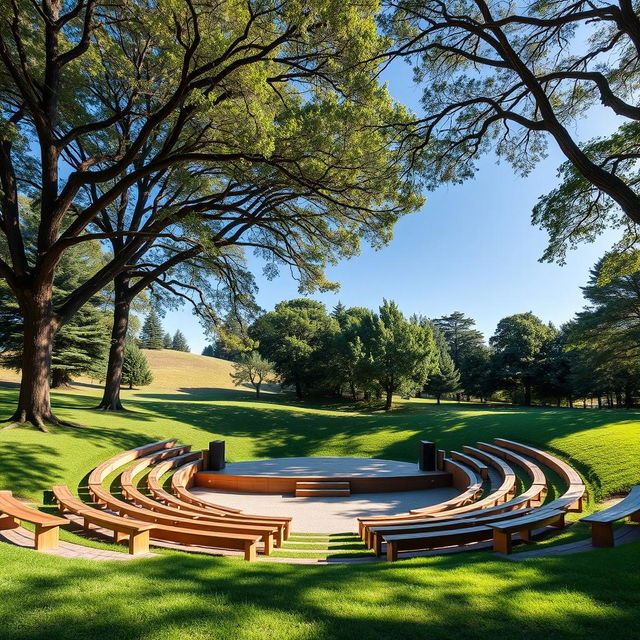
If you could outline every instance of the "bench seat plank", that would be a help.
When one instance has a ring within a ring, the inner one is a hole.
[[[617,504],[593,514],[581,518],[581,521],[591,524],[592,532],[592,545],[598,547],[610,547],[614,546],[614,537],[613,524],[617,521],[629,517],[632,522],[640,522],[640,485],[637,485],[632,488],[627,496]]]

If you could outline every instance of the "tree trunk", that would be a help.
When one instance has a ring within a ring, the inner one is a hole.
[[[438,394],[436,395],[437,405],[440,405],[440,398],[441,398],[440,394]]]
[[[385,410],[390,410],[392,406],[392,397],[393,393],[391,389],[387,387],[386,394]]]
[[[529,384],[525,384],[525,390],[524,405],[527,406],[531,406],[531,385]]]
[[[302,392],[302,387],[300,382],[296,381],[295,385],[296,393],[298,400],[302,400],[303,395]]]
[[[46,423],[74,425],[57,419],[51,410],[50,395],[50,381],[53,340],[61,324],[52,314],[52,283],[48,283],[31,295],[27,294],[19,301],[24,320],[21,382],[17,409],[8,422],[15,423],[30,422],[46,433]]]
[[[350,388],[351,396],[353,401],[357,401],[357,394],[355,386],[353,382],[350,383]]]
[[[130,302],[128,292],[128,278],[119,275],[114,281],[115,295],[115,300],[110,348],[103,397],[97,408],[108,411],[120,411],[124,410],[120,397],[125,346],[130,310]]]
[[[260,393],[261,383],[259,382],[255,384],[256,394],[256,398],[260,398]]]

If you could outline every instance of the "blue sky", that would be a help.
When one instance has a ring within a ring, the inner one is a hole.
[[[565,159],[551,141],[548,156],[527,178],[518,177],[506,162],[498,163],[492,154],[481,159],[476,177],[462,185],[446,185],[427,195],[427,202],[421,211],[399,221],[391,244],[378,252],[365,246],[360,256],[341,263],[328,271],[329,279],[342,283],[339,292],[311,296],[331,307],[340,301],[347,306],[378,307],[384,297],[395,300],[406,314],[419,313],[433,318],[455,311],[462,311],[476,320],[478,328],[489,338],[501,317],[531,310],[545,321],[562,324],[584,305],[580,287],[586,283],[589,269],[610,246],[614,238],[611,234],[568,254],[567,264],[563,266],[538,262],[546,245],[546,234],[530,225],[531,211],[538,197],[556,186],[556,169]],[[259,286],[258,304],[270,311],[277,302],[299,296],[296,283],[286,272],[272,282],[262,278],[257,260],[256,278]],[[410,68],[404,63],[397,63],[384,77],[393,96],[419,113],[420,90],[412,85]],[[193,352],[200,353],[207,340],[190,308],[167,313],[163,323],[166,330],[172,333],[179,327],[185,334]],[[608,132],[616,123],[602,109],[595,109],[580,124],[577,133],[582,140]]]

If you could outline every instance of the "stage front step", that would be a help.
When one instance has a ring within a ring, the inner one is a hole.
[[[296,483],[295,494],[296,497],[320,497],[343,496],[348,496],[351,494],[349,482],[341,481],[301,481]]]

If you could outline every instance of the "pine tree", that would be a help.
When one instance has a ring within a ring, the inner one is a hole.
[[[174,350],[184,352],[189,352],[190,350],[188,344],[184,335],[180,330],[176,330],[172,340],[172,344],[171,348]]]
[[[163,341],[163,347],[166,349],[172,349],[172,343],[173,345],[171,334],[167,332],[164,334]]]
[[[164,340],[161,322],[159,317],[154,308],[146,317],[140,336],[140,347],[148,349],[162,349],[164,344]]]
[[[213,345],[208,345],[206,346],[205,346],[202,352],[203,357],[204,356],[211,357],[215,357]]]
[[[448,393],[453,393],[459,390],[460,386],[460,375],[450,354],[447,342],[442,332],[434,325],[433,331],[436,344],[438,351],[437,368],[435,372],[431,374],[425,386],[425,391],[435,396],[437,400],[437,404],[440,404],[441,396]]]
[[[147,358],[134,341],[128,340],[125,346],[125,351],[123,365],[123,370],[122,383],[131,389],[135,386],[145,386],[150,384],[153,380],[153,376],[148,364]]]

